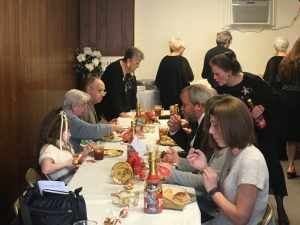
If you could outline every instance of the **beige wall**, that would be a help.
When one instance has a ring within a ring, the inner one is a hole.
[[[227,23],[229,0],[135,0],[135,45],[145,52],[145,59],[136,73],[139,79],[147,78],[155,79],[158,66],[162,57],[169,53],[168,46],[168,40],[174,36],[179,36],[184,40],[186,47],[184,55],[189,61],[196,77],[196,79],[200,79],[200,74],[202,70],[204,55],[208,49],[215,46],[215,37],[216,33],[224,28]],[[261,31],[257,30],[247,31],[231,30],[233,37],[233,42],[230,47],[235,51],[244,71],[263,74],[267,60],[274,54],[274,49],[272,46],[273,39],[277,36],[284,35],[290,40],[290,48],[298,37],[300,37],[300,18],[298,18],[292,26],[288,28],[277,30],[265,30]],[[298,8],[300,4],[298,0],[277,0],[276,11],[276,27],[280,27],[289,25],[297,14]]]

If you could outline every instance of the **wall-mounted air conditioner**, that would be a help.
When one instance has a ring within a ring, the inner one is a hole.
[[[275,25],[275,0],[230,0],[230,18],[229,25],[232,26],[270,26],[270,27]]]

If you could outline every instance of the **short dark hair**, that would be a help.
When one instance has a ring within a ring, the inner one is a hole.
[[[218,123],[218,128],[227,147],[243,149],[249,145],[254,144],[255,140],[253,120],[248,108],[243,101],[237,98],[230,95],[220,95],[211,98],[210,100],[209,106],[207,110],[208,114],[208,120],[212,114]],[[210,145],[211,143],[212,147],[219,148],[211,135],[209,135]],[[211,122],[207,121],[210,124],[206,124],[206,128],[209,128]]]
[[[242,71],[240,64],[236,58],[236,57],[235,53],[231,51],[227,51],[227,52],[214,56],[210,61],[210,65],[212,66],[213,65],[220,67],[222,69],[227,72],[231,70],[232,71],[232,75],[235,75]]]
[[[127,59],[131,59],[135,58],[139,60],[143,60],[144,59],[144,55],[142,51],[139,49],[135,47],[131,47],[127,49],[124,55],[124,56],[123,60],[126,61]]]

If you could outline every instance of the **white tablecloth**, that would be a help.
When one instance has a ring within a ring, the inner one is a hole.
[[[101,161],[97,161],[94,163],[86,161],[82,164],[68,185],[69,189],[73,190],[79,187],[83,187],[82,193],[86,202],[88,219],[97,221],[99,225],[103,225],[99,221],[103,221],[105,217],[111,217],[116,216],[121,209],[112,205],[110,194],[117,191],[123,190],[123,186],[114,183],[111,176],[111,169],[114,164],[121,161],[126,161],[127,155],[126,150],[127,146],[120,143],[102,142],[106,148],[115,148],[124,150],[124,154],[117,157],[105,158]],[[140,191],[139,203],[137,207],[130,209],[128,217],[122,220],[122,225],[160,225],[164,224],[181,225],[200,225],[201,223],[200,212],[196,202],[186,205],[183,211],[169,210],[164,209],[162,213],[156,214],[147,214],[143,212],[143,198],[144,182],[135,177],[132,181],[134,185],[134,191]],[[154,144],[158,138],[157,129],[155,133],[146,133],[143,141],[148,144],[150,143]],[[168,146],[159,146],[159,151],[167,150]],[[183,187],[189,192],[194,193],[194,189],[186,187]]]
[[[138,91],[137,94],[137,101],[141,103],[141,107],[145,109],[150,110],[154,108],[154,105],[158,105],[162,103],[160,103],[160,98],[159,91],[157,90],[146,90],[142,91]]]

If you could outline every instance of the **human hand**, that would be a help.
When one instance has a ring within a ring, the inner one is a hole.
[[[115,131],[120,134],[121,133],[123,132],[123,128],[120,126],[115,124],[111,124],[112,130],[113,131]]]
[[[251,114],[254,119],[258,118],[264,111],[264,107],[261,105],[256,105],[256,107],[255,105],[251,111]]]
[[[207,192],[211,191],[210,190],[218,185],[218,174],[210,167],[208,166],[204,168],[203,171],[202,176],[203,174],[204,185]]]
[[[177,152],[174,148],[170,147],[169,148],[166,152],[166,155],[164,156],[165,162],[166,162],[172,165],[175,163],[178,165],[179,163],[179,156]]]
[[[79,164],[74,164],[74,158],[68,160],[64,163],[66,163],[65,167],[68,168],[72,169],[77,168],[81,165]]]
[[[204,168],[208,166],[207,161],[207,159],[205,155],[201,150],[192,148],[189,151],[188,156],[187,154],[187,159],[192,166],[197,169],[201,171],[202,172]]]
[[[171,132],[173,133],[179,130],[181,126],[181,122],[180,119],[176,118],[178,117],[172,116],[171,116],[167,123],[168,126],[170,131]]]
[[[118,124],[118,122],[117,118],[113,118],[115,119],[110,120],[109,123],[112,124]]]
[[[185,119],[181,119],[181,127],[186,128],[190,127],[189,126],[189,122]]]
[[[93,141],[89,140],[87,145],[83,148],[81,153],[86,157],[91,150],[92,150],[94,144],[95,146],[95,144]]]

